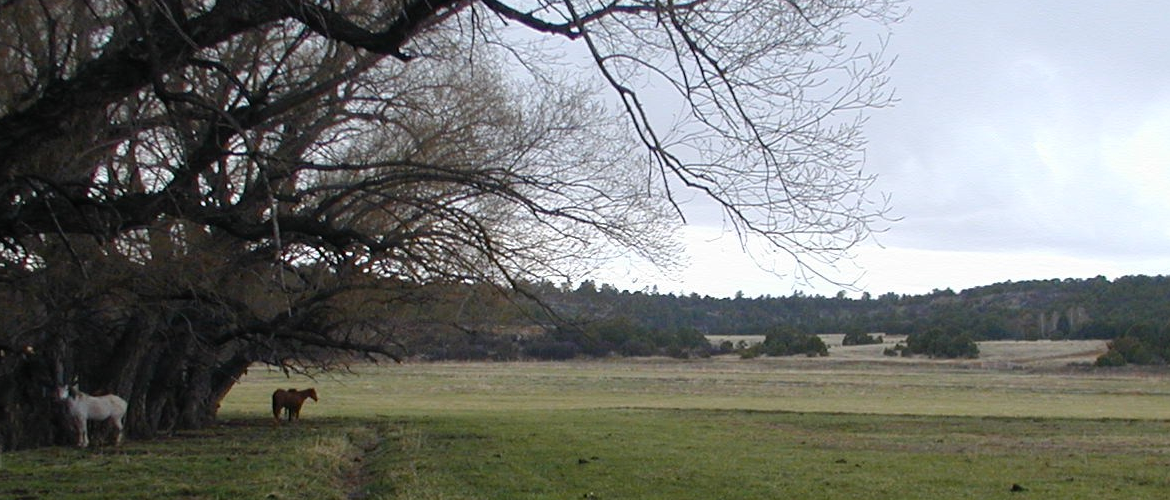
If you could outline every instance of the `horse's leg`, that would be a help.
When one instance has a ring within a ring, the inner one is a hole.
[[[88,422],[86,418],[83,417],[76,420],[76,426],[78,430],[78,447],[84,448],[88,446],[89,442],[88,437],[87,426]]]
[[[123,437],[124,425],[124,421],[125,413],[119,416],[112,416],[109,420],[114,426],[116,431],[115,438],[114,446],[120,446]]]

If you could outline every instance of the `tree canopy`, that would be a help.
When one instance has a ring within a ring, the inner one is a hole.
[[[327,368],[351,355],[401,356],[404,339],[443,321],[425,313],[429,303],[453,299],[462,284],[484,283],[505,287],[567,273],[616,251],[668,263],[678,248],[673,235],[694,196],[720,207],[729,226],[803,262],[831,262],[867,236],[887,208],[865,192],[873,179],[861,172],[861,109],[889,104],[880,43],[872,52],[850,37],[850,23],[865,21],[882,29],[902,14],[895,2],[864,0],[759,2],[742,0],[513,2],[498,0],[420,0],[329,2],[302,0],[114,1],[17,0],[0,3],[0,291],[9,306],[0,343],[1,444],[7,449],[55,441],[43,388],[76,375],[85,389],[114,391],[131,401],[129,428],[132,436],[201,425],[213,419],[217,403],[252,362],[265,362],[292,369]],[[579,84],[567,46],[584,54],[596,78]],[[665,112],[653,100],[665,95],[678,112]]]

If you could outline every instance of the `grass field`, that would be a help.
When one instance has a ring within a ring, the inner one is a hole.
[[[668,360],[662,359],[584,361],[560,363],[457,363],[356,366],[353,374],[294,380],[264,368],[254,368],[223,403],[220,427],[147,442],[133,441],[119,448],[33,450],[0,455],[0,498],[530,499],[975,498],[1169,498],[1170,489],[1170,377],[1162,372],[1059,368],[1054,359],[1090,358],[1089,345],[1029,345],[985,345],[982,363],[909,362],[834,350],[830,358]],[[307,402],[300,423],[273,427],[267,401],[274,388],[312,386],[321,393],[321,402]]]

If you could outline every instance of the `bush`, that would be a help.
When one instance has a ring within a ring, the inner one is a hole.
[[[628,339],[619,347],[618,352],[623,356],[650,356],[655,354],[656,349],[648,340],[642,339]]]
[[[735,352],[735,346],[733,342],[729,340],[723,340],[718,346],[715,353],[722,354],[727,354]]]
[[[1108,345],[1110,350],[1117,352],[1129,363],[1136,364],[1154,364],[1160,361],[1145,342],[1135,337],[1124,336],[1111,341]]]
[[[577,357],[582,351],[581,347],[576,343],[564,341],[538,340],[525,347],[524,351],[527,356],[538,359],[547,360],[568,360]]]
[[[665,350],[666,355],[672,358],[679,359],[691,359],[692,352],[688,349],[678,345],[670,345]]]
[[[492,358],[485,346],[465,343],[459,343],[448,346],[442,346],[431,349],[426,354],[426,358],[437,360],[483,361]]]
[[[979,350],[977,345],[967,333],[948,333],[936,328],[933,328],[924,332],[914,332],[907,339],[907,350],[914,354],[924,354],[931,357],[954,358],[978,358]]]
[[[1095,366],[1102,367],[1114,367],[1125,366],[1127,363],[1123,355],[1117,351],[1111,349],[1106,353],[1100,356],[1096,359]]]
[[[1156,364],[1164,364],[1165,360],[1152,349],[1147,342],[1135,337],[1126,335],[1118,338],[1108,343],[1108,352],[1097,359],[1096,366],[1123,366],[1127,364],[1147,365]]]
[[[860,332],[850,332],[845,334],[842,342],[842,346],[880,344],[884,342],[882,337],[874,337],[866,333]]]
[[[596,357],[604,357],[614,353],[625,356],[646,356],[658,354],[667,354],[675,357],[697,355],[710,352],[711,347],[707,337],[694,328],[654,329],[643,326],[634,319],[626,316],[619,316],[594,321],[584,324],[579,328],[563,328],[556,331],[554,335],[555,340],[575,342],[581,349],[581,354]]]
[[[765,340],[761,347],[762,353],[769,356],[786,356],[802,354],[811,357],[828,356],[828,348],[818,336],[796,331],[790,327],[777,327],[765,336]]]

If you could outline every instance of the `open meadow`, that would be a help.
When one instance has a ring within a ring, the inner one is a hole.
[[[983,343],[984,359],[963,362],[893,359],[835,345],[829,358],[620,359],[555,363],[446,363],[354,366],[352,373],[291,378],[264,367],[254,367],[223,403],[219,427],[158,439],[90,449],[55,448],[0,454],[0,498],[529,499],[698,499],[817,498],[922,499],[962,498],[1159,499],[1170,497],[1170,377],[1165,371],[1095,370],[1079,365],[1099,353],[1100,343]],[[300,422],[274,427],[268,401],[275,388],[316,386],[321,401],[307,401]]]

